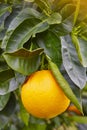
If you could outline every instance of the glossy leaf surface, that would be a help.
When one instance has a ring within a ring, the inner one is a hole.
[[[43,48],[45,53],[52,58],[52,59],[59,67],[61,64],[62,59],[61,54],[61,46],[60,39],[55,33],[50,31],[47,31],[41,34],[42,35],[37,35],[37,42],[35,39],[35,43],[36,41],[37,43],[41,49],[42,48]]]
[[[78,58],[75,48],[72,43],[72,41],[71,41],[69,36],[67,36],[66,39],[62,38],[61,40],[62,44],[62,52],[63,64],[67,72],[71,79],[78,87],[82,89],[85,85],[86,83],[86,70],[81,64],[78,59]]]
[[[40,64],[40,53],[43,52],[43,49],[38,49],[33,51],[29,51],[23,48],[19,50],[12,53],[4,53],[3,55],[5,59],[6,60],[8,65],[13,69],[16,71],[21,73],[25,75],[28,75],[37,70]]]

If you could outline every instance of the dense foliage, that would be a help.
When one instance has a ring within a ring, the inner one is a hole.
[[[77,129],[86,130],[87,118],[87,82],[86,84],[87,76],[86,72],[87,70],[87,26],[87,10],[86,6],[87,0],[53,0],[55,1],[49,0],[0,0],[0,130],[44,130],[54,130],[71,129],[75,130]],[[23,106],[21,102],[20,94],[21,86],[25,80],[27,76],[36,71],[43,69],[51,69],[58,83],[60,83],[61,87],[65,93],[71,101],[71,103],[75,105],[79,110],[83,114],[79,116],[75,113],[70,113],[67,111],[59,116],[50,120],[44,120],[33,117],[27,113]]]

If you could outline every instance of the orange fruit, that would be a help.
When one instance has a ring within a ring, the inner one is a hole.
[[[39,118],[43,118],[47,119],[52,118],[62,113],[66,110],[70,103],[70,101],[66,96],[60,87],[60,86],[56,81],[50,70],[40,70],[42,71],[38,71],[32,74],[28,79],[23,85],[21,91],[21,98],[24,106],[27,111],[34,116]]]

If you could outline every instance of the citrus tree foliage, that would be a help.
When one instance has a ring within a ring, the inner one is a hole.
[[[86,95],[87,87],[86,81],[87,79],[86,71],[87,65],[87,12],[86,5],[87,1],[85,0],[82,1],[78,0],[24,0],[0,0],[0,129],[3,130],[20,130],[18,129],[25,130],[56,130],[59,128],[61,129],[70,128],[74,130],[81,129],[85,130],[85,125],[77,125],[80,123],[87,124],[87,93]],[[61,115],[52,119],[47,121],[35,118],[28,114],[24,108],[21,102],[20,93],[21,87],[25,80],[27,76],[36,71],[42,69],[50,69],[55,77],[56,81],[60,84],[62,89],[71,101],[78,109],[82,114],[81,116],[73,115],[73,113],[71,117],[67,111]],[[76,120],[77,124],[75,125],[71,122]]]

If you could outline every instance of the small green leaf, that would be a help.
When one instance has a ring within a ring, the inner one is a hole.
[[[56,65],[56,64],[53,63],[48,57],[47,55],[47,61],[48,59],[49,66],[55,78],[58,83],[59,85],[60,83],[60,86],[63,90],[66,95],[71,101],[72,102],[73,102],[76,107],[83,113],[81,105],[80,105],[78,100],[70,87],[68,83],[64,78]]]
[[[61,23],[62,19],[61,15],[58,13],[54,13],[48,17],[47,22],[50,24],[57,24]]]
[[[3,110],[7,103],[9,99],[10,95],[11,94],[8,94],[4,95],[0,95],[0,111]]]
[[[14,70],[25,75],[28,75],[37,70],[40,64],[40,53],[43,52],[43,49],[39,48],[33,51],[29,51],[23,48],[19,50],[12,53],[4,53],[3,55],[8,65]]]

